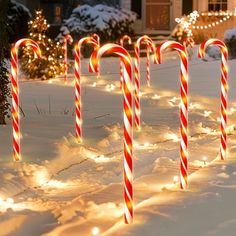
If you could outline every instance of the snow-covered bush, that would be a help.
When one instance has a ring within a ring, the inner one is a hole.
[[[206,54],[207,52],[208,57],[215,59],[220,59],[221,57],[221,55],[219,47],[215,46],[211,46],[206,49]],[[209,60],[207,57],[204,59]]]
[[[28,24],[28,20],[31,18],[31,14],[27,7],[24,6],[24,5],[17,2],[13,0],[11,0],[9,6],[8,13],[7,11],[8,21],[9,27],[11,28],[10,37],[10,41],[13,42],[18,39],[27,35]]]
[[[227,30],[224,35],[224,40],[228,48],[230,57],[232,58],[236,58],[236,28],[232,28],[234,29]]]
[[[61,28],[59,38],[68,33],[69,33],[76,39],[89,35],[93,33],[96,33],[100,35],[102,41],[110,41],[117,40],[121,35],[126,34],[133,34],[133,24],[136,18],[136,14],[128,10],[123,9],[119,9],[109,6],[100,4],[95,6],[83,5],[74,9],[69,19],[65,20]]]

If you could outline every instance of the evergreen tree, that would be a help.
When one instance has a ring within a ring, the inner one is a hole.
[[[22,61],[22,69],[30,79],[40,78],[44,80],[52,78],[57,76],[63,74],[64,70],[63,57],[63,49],[62,45],[58,42],[56,42],[48,37],[47,37],[46,33],[49,27],[46,20],[41,11],[36,11],[36,18],[28,23],[28,30],[30,34],[29,37],[30,38],[37,42],[41,50],[42,54],[42,58],[40,59],[35,58],[32,49],[24,48],[23,52]]]
[[[8,34],[9,36],[9,27],[7,24],[7,12],[9,8],[10,4],[10,0],[0,0],[0,52],[0,124],[6,124],[6,119],[5,119],[8,114],[10,106],[10,104],[8,100],[10,96],[9,80],[9,76],[7,67],[6,60],[9,56],[9,52],[10,48]]]

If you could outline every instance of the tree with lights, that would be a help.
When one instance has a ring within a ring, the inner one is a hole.
[[[30,38],[38,43],[40,48],[42,52],[42,59],[35,59],[33,51],[29,48],[24,48],[23,52],[22,61],[22,69],[28,77],[32,79],[39,78],[43,80],[49,79],[57,76],[63,74],[64,70],[63,57],[63,48],[61,44],[47,37],[46,33],[49,27],[45,18],[43,15],[42,11],[36,11],[36,18],[28,23]]]

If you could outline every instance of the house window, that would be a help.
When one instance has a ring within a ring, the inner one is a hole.
[[[226,11],[227,9],[227,0],[209,0],[208,3],[208,10],[211,11],[221,11],[219,10]]]
[[[62,6],[60,5],[55,5],[54,8],[54,23],[56,24],[60,24],[62,21]]]
[[[132,0],[131,3],[131,10],[136,13],[137,13],[138,19],[141,19],[142,15],[142,0]]]

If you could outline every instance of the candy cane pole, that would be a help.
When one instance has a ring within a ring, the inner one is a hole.
[[[195,43],[192,37],[187,37],[183,42],[184,47],[186,48],[186,52],[187,52],[190,59],[191,61],[191,56],[193,56],[189,53],[192,51],[188,50],[190,46],[190,48],[193,48],[195,44]]]
[[[100,38],[98,34],[94,33],[92,36],[97,42],[97,43],[100,48],[101,43],[100,45]],[[97,78],[101,77],[100,76],[101,70],[100,61],[98,67]]]
[[[131,36],[125,35],[120,39],[120,44],[123,48],[124,46],[124,41],[126,41],[126,39],[131,46],[132,42],[132,41],[130,37]],[[120,83],[120,87],[122,90],[123,75],[123,67],[122,60],[120,60],[120,78],[121,78]]]
[[[69,35],[65,35],[64,38],[64,66],[65,70],[64,75],[64,80],[66,84],[68,81],[68,60],[67,53],[68,49],[67,45],[68,43],[71,44],[73,43],[73,38]]]
[[[147,54],[146,57],[147,57],[146,64],[146,71],[147,81],[147,85],[150,86],[150,50],[148,47],[146,53]]]
[[[202,58],[205,56],[205,51],[208,46],[214,45],[219,47],[221,52],[221,137],[220,152],[221,160],[225,160],[226,159],[227,145],[227,136],[226,132],[227,124],[227,115],[228,95],[228,51],[226,45],[221,40],[215,39],[209,39],[201,44],[199,50],[199,57]]]
[[[180,131],[181,135],[180,150],[180,186],[183,190],[187,188],[188,181],[188,177],[187,173],[188,169],[188,60],[186,51],[184,46],[181,44],[174,41],[169,41],[162,44],[158,47],[157,48],[156,52],[158,59],[160,65],[162,63],[161,56],[161,52],[167,48],[171,48],[177,50],[180,56],[181,61],[180,78],[180,92],[181,96],[180,111]]]
[[[75,103],[76,127],[75,126],[76,132],[76,138],[79,144],[80,143],[82,142],[82,120],[81,101],[81,46],[84,44],[89,43],[93,45],[95,49],[98,49],[99,46],[96,40],[92,37],[87,37],[80,39],[78,43],[76,44],[74,49],[75,59]]]
[[[36,57],[40,58],[41,56],[41,52],[37,43],[34,41],[30,39],[21,39],[15,43],[11,50],[11,73],[12,93],[12,112],[13,140],[13,157],[15,161],[20,161],[21,159],[20,132],[20,123],[19,102],[19,90],[18,65],[18,52],[19,48],[23,46],[30,47],[32,48]]]
[[[124,80],[122,85],[123,87],[122,92],[123,90],[123,100],[124,134],[124,198],[125,204],[124,219],[126,224],[132,223],[133,219],[133,146],[132,121],[133,118],[132,111],[132,65],[131,58],[128,52],[122,47],[116,44],[106,44],[92,54],[90,61],[90,71],[95,72],[97,71],[97,67],[99,59],[105,54],[112,53],[119,55],[123,63],[124,67],[123,74],[124,72]]]
[[[186,49],[189,45],[192,49],[194,47],[195,43],[193,39],[194,38],[189,37],[185,38],[185,40],[183,41],[183,45],[185,46]]]
[[[140,113],[141,115],[140,106],[140,46],[142,43],[146,43],[149,51],[154,52],[155,52],[155,47],[152,40],[147,36],[141,36],[137,41],[134,48],[135,50],[135,58],[134,62],[135,68],[134,67],[135,81],[135,90],[134,94],[135,98],[135,126],[137,130],[140,130],[141,129],[140,122]],[[150,75],[150,69],[151,68],[147,68],[147,75]],[[150,78],[147,77],[147,82],[150,83]],[[150,62],[148,62],[147,65],[148,67],[150,66]],[[156,58],[155,56],[155,63],[157,63]],[[149,60],[149,57],[146,59]]]

